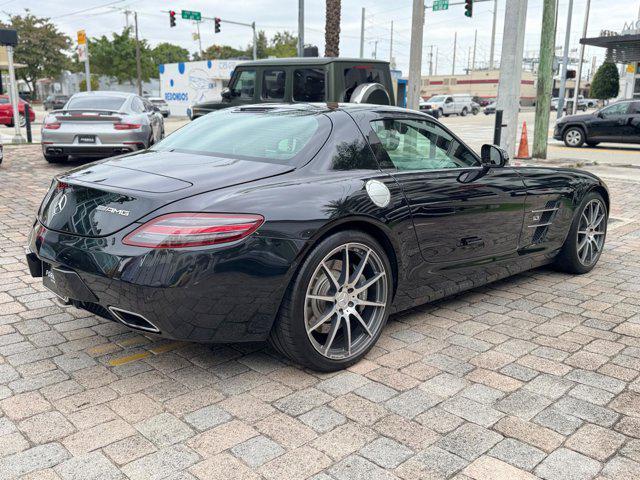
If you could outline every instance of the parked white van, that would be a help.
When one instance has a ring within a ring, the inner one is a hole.
[[[437,113],[436,117],[443,116],[441,115],[448,116],[452,114],[463,116],[473,112],[473,103],[471,95],[465,94],[456,94],[452,95],[436,95],[427,100],[420,107],[421,109],[432,110]]]

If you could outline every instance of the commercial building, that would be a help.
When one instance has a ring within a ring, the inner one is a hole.
[[[220,99],[221,90],[227,86],[234,68],[243,61],[237,60],[207,60],[192,62],[184,62],[159,65],[160,81],[160,93],[170,107],[171,115],[185,116],[190,105],[203,101]]]

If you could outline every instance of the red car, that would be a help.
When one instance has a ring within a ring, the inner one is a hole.
[[[13,112],[11,103],[8,95],[0,95],[0,124],[4,124],[6,126],[13,126]],[[22,128],[26,124],[25,109],[26,102],[19,98],[18,104],[19,118],[19,124]],[[29,112],[30,122],[35,122],[35,114],[33,109],[30,105]]]

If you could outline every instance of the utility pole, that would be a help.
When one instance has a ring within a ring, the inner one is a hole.
[[[298,49],[297,47],[298,53],[298,57],[304,57],[304,0],[299,0],[298,5]]]
[[[472,58],[472,62],[471,69],[475,71],[476,59],[477,37],[477,30],[476,28],[474,35],[473,54]]]
[[[491,71],[494,67],[494,57],[495,47],[496,31],[497,9],[497,0],[494,0],[493,14],[492,27],[492,33],[490,50],[489,69]]]
[[[424,0],[413,0],[412,21],[410,49],[409,72],[407,94],[407,109],[419,110],[419,103],[421,87],[421,73],[422,51],[424,20]]]
[[[137,81],[137,85],[138,95],[142,96],[142,92],[141,69],[141,62],[139,40],[138,19],[137,14],[137,10],[134,14],[135,31],[136,51],[136,59]]]
[[[434,75],[436,75],[437,77],[438,67],[438,46],[436,46],[435,60],[434,65]]]
[[[377,59],[377,52],[378,40],[375,40],[374,45],[373,59]]]
[[[256,30],[255,21],[251,23],[251,26],[253,34],[253,60],[257,60],[257,35]]]
[[[454,35],[454,39],[453,56],[452,67],[452,71],[451,76],[455,75],[456,56],[457,50],[457,32],[455,32]]]
[[[429,76],[432,76],[433,74],[433,49],[434,45],[430,45],[429,62]]]
[[[498,89],[497,110],[503,110],[503,119],[506,124],[505,132],[501,136],[500,146],[506,150],[510,158],[514,157],[516,140],[522,71],[522,66],[527,6],[528,0],[511,0],[506,2],[504,27],[501,54],[501,63]]]
[[[547,143],[549,123],[549,115],[551,98],[553,86],[553,65],[555,54],[555,30],[556,0],[544,0],[542,18],[542,24],[540,50],[540,58],[538,71],[534,136],[532,154],[534,158],[547,159]]]
[[[584,57],[585,45],[581,43],[580,46],[580,51],[578,68],[576,74],[574,92],[574,96],[572,108],[572,114],[576,114],[577,110],[579,95],[579,91],[581,79],[583,59]],[[587,34],[588,23],[590,11],[590,0],[587,0],[584,22],[583,27],[582,37],[585,38]]]
[[[472,47],[470,46],[468,47],[467,62],[467,75],[469,75],[471,70],[471,63],[472,51]]]
[[[200,21],[196,21],[197,33],[198,40],[199,46],[199,52],[201,60],[203,59],[203,53],[201,40],[200,27]]]
[[[364,43],[365,21],[365,9],[363,6],[362,11],[361,23],[360,42],[360,58],[364,58]]]
[[[565,104],[565,98],[566,82],[568,62],[569,48],[571,29],[571,24],[573,4],[573,0],[569,0],[565,38],[565,42],[563,52],[563,59],[561,72],[559,96],[558,95],[557,118],[558,120],[562,117]]]
[[[392,63],[393,59],[393,21],[391,21],[390,32],[390,39],[389,56],[389,60],[390,64]]]

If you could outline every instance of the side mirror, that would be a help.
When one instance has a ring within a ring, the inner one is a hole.
[[[230,99],[232,95],[231,90],[227,87],[226,87],[222,89],[221,94],[222,98],[228,100]]]
[[[489,167],[495,166],[500,167],[507,165],[509,161],[509,157],[507,152],[503,149],[495,145],[488,144],[484,144],[481,148],[481,160],[483,165]]]

